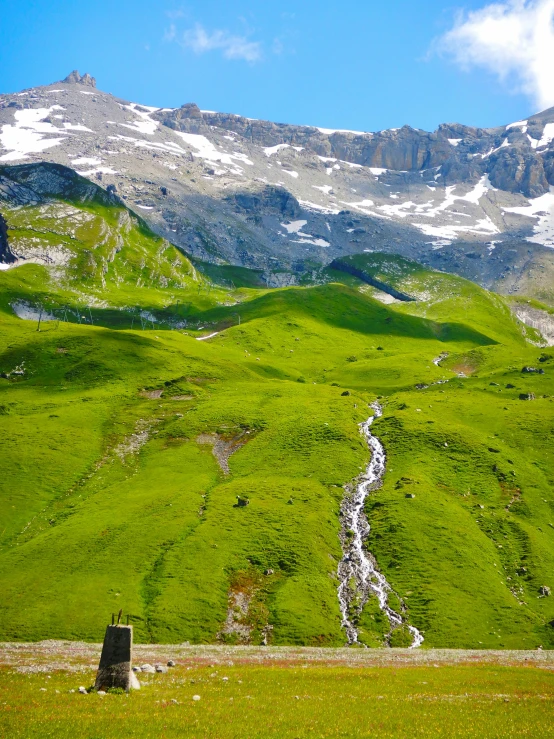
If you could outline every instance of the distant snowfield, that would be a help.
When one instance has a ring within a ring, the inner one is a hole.
[[[318,131],[326,135],[331,135],[337,133],[345,133],[357,135],[366,135],[371,136],[374,134],[364,132],[344,129],[332,129],[317,127]]]
[[[290,223],[281,223],[281,226],[287,231],[289,235],[294,235],[298,237],[297,239],[293,239],[291,243],[306,244],[327,248],[331,245],[326,239],[301,232],[308,222],[307,220],[297,220]]]
[[[96,167],[90,170],[80,171],[76,170],[78,174],[84,177],[90,177],[97,174],[118,174],[118,171],[113,169],[109,167]]]
[[[74,165],[87,165],[94,166],[102,164],[102,160],[96,158],[90,157],[80,157],[76,159],[74,159],[70,162]]]
[[[307,225],[308,220],[297,220],[287,224],[281,222],[281,226],[286,229],[289,234],[293,234],[297,233],[302,230],[303,226]]]
[[[159,122],[151,119],[150,117],[151,113],[158,111],[158,108],[147,106],[139,106],[135,102],[128,105],[122,105],[123,108],[132,112],[141,118],[141,120],[130,123],[121,123],[120,125],[143,134],[154,135],[159,127]]]
[[[550,248],[554,248],[554,187],[550,187],[550,192],[532,200],[528,206],[503,208],[504,212],[511,213],[532,218],[538,219],[538,223],[534,227],[534,232],[532,236],[526,237],[526,240],[532,243],[541,244]]]
[[[542,137],[539,143],[537,148],[541,148],[551,143],[554,139],[554,123],[549,123],[545,125]]]
[[[192,152],[194,157],[201,158],[208,161],[221,163],[233,166],[235,169],[230,171],[237,171],[237,166],[236,162],[239,161],[250,166],[255,165],[247,156],[239,152],[235,152],[231,154],[219,151],[214,144],[203,135],[180,132],[181,131],[173,131],[176,135],[183,139],[184,142],[197,151]],[[238,166],[238,168],[239,173],[243,171]]]
[[[264,148],[264,152],[267,157],[270,157],[274,154],[284,149],[290,148],[290,144],[283,143],[270,147],[268,147]]]
[[[0,157],[0,161],[14,161],[27,158],[29,154],[42,152],[47,149],[58,145],[63,142],[66,138],[44,138],[48,134],[59,134],[65,132],[49,122],[43,121],[55,110],[64,110],[61,106],[55,105],[48,108],[36,108],[20,110],[16,110],[14,115],[15,125],[3,125],[0,134],[0,143],[8,152]]]

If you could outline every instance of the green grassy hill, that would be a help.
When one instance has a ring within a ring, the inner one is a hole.
[[[337,566],[341,557],[339,508],[345,486],[367,466],[369,452],[357,426],[372,413],[367,405],[379,397],[385,414],[373,425],[389,456],[384,484],[367,502],[371,531],[367,546],[406,608],[409,621],[425,632],[425,647],[554,647],[554,598],[541,595],[543,586],[553,588],[554,556],[554,355],[529,342],[503,299],[455,276],[430,271],[399,258],[374,254],[356,256],[360,268],[417,300],[384,304],[364,279],[329,269],[329,284],[274,290],[257,289],[259,278],[216,267],[193,266],[176,248],[152,234],[135,215],[95,191],[85,199],[72,185],[63,198],[44,191],[36,204],[5,204],[13,249],[31,237],[72,252],[61,265],[25,264],[0,273],[0,451],[2,466],[0,508],[0,639],[101,638],[108,615],[122,608],[130,614],[140,641],[342,645],[344,641],[337,596]],[[372,646],[382,643],[386,629],[376,602],[370,601],[360,619],[360,640]],[[23,305],[32,317],[43,308],[53,321],[22,320],[13,313]],[[65,208],[80,225],[71,231],[59,211]],[[521,372],[526,365],[545,372]]]

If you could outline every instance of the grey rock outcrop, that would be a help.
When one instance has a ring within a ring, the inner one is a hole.
[[[543,158],[521,147],[501,149],[490,157],[491,163],[489,174],[492,185],[498,189],[510,192],[521,192],[528,197],[538,197],[549,191],[549,184],[545,172]]]
[[[8,225],[4,216],[0,212],[0,263],[7,264],[15,262],[16,260],[15,256],[11,253],[8,238]]]
[[[61,83],[72,84],[78,84],[91,87],[96,89],[96,79],[87,73],[81,75],[77,70],[73,70],[68,76],[61,81]]]
[[[299,217],[302,212],[299,202],[293,195],[284,188],[271,186],[265,186],[263,189],[255,191],[240,191],[233,194],[230,199],[235,205],[237,210],[249,213],[254,213],[271,212],[281,217],[291,219]]]

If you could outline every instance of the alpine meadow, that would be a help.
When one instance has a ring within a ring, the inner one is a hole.
[[[99,91],[92,76],[75,71],[60,82],[0,95],[0,735],[7,737],[192,737],[553,737],[554,552],[554,108],[494,129],[442,123],[432,134],[409,126],[372,133],[276,123],[202,109],[190,102],[177,109],[145,106]],[[233,61],[238,40],[220,31],[203,41]],[[549,3],[523,3],[524,12]]]

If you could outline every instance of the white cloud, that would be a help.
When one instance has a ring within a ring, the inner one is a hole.
[[[482,67],[496,74],[502,81],[511,85],[513,91],[522,92],[530,96],[539,108],[543,109],[554,105],[554,0],[510,0],[487,5],[482,9],[460,14],[453,28],[438,40],[438,50],[451,56],[463,68]]]
[[[261,60],[262,56],[261,42],[251,41],[245,36],[232,35],[228,30],[215,30],[210,33],[200,24],[196,24],[194,28],[186,30],[183,35],[183,45],[191,49],[197,54],[201,54],[219,49],[227,59],[242,59],[252,63]]]

